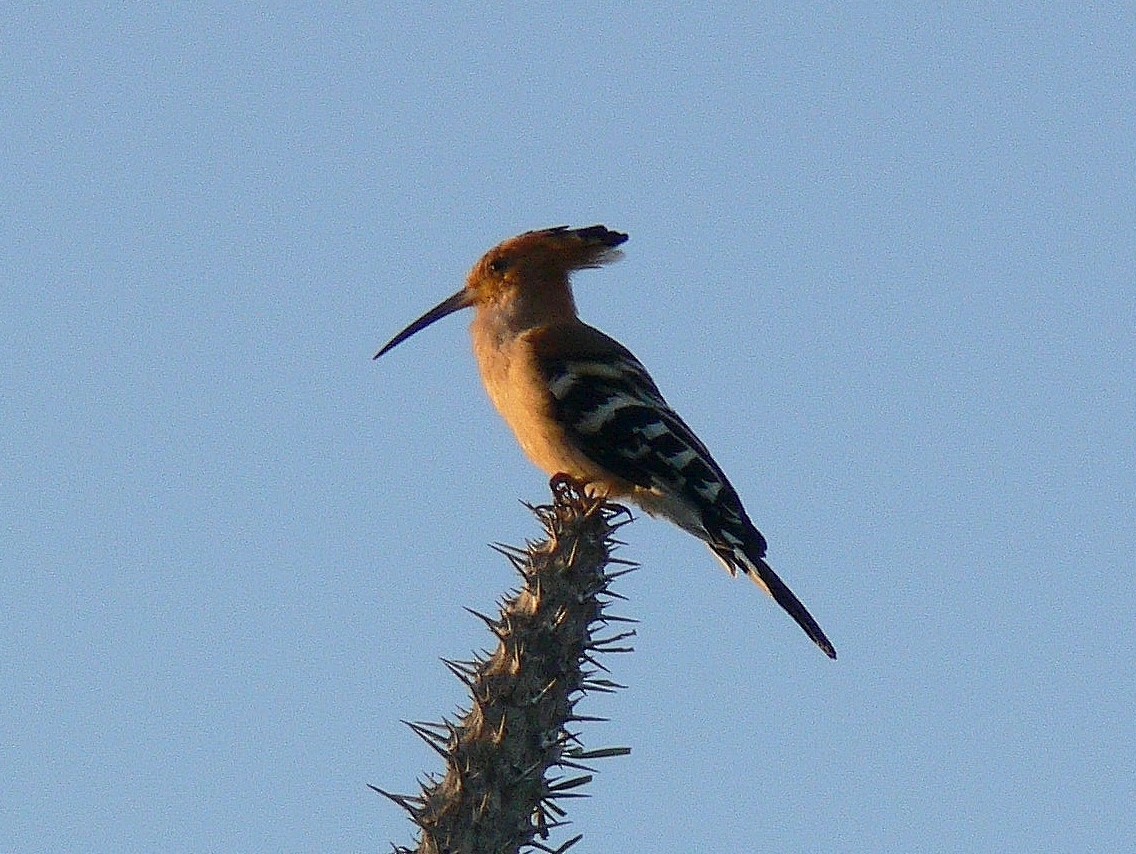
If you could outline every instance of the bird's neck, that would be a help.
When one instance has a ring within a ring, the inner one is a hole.
[[[515,292],[504,295],[492,304],[478,308],[472,329],[475,337],[484,346],[499,347],[533,329],[577,320],[576,306],[569,286],[565,283],[562,287],[546,287],[537,292]]]

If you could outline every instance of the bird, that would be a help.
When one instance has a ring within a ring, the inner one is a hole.
[[[652,516],[664,518],[701,540],[732,576],[746,575],[780,605],[826,655],[835,660],[837,651],[808,610],[765,560],[768,542],[750,519],[736,491],[703,442],[668,404],[643,364],[622,344],[579,318],[570,281],[573,272],[601,267],[620,258],[629,235],[598,225],[580,228],[562,226],[525,232],[492,248],[473,266],[464,287],[403,329],[377,352],[375,360],[443,317],[466,308],[475,309],[471,329],[473,348],[487,394],[533,464],[555,478],[567,476],[606,498],[628,500]]]

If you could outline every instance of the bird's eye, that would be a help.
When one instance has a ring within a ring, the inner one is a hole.
[[[509,260],[503,257],[499,257],[490,262],[489,267],[490,271],[496,274],[503,274],[509,267]]]

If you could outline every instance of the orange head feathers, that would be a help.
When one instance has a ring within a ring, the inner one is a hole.
[[[468,285],[477,287],[479,283],[496,279],[523,278],[532,281],[562,278],[578,269],[594,268],[618,259],[621,254],[617,248],[628,239],[628,235],[612,231],[601,225],[578,229],[570,229],[565,226],[527,232],[500,244],[485,254],[471,272]]]
[[[440,319],[463,308],[492,305],[510,313],[532,315],[532,322],[538,322],[542,317],[575,316],[575,311],[568,280],[574,270],[598,267],[618,259],[621,254],[618,247],[628,239],[628,235],[597,225],[573,230],[565,226],[527,232],[503,242],[486,253],[472,269],[464,288],[433,308],[394,337],[375,355],[376,359],[413,335]]]

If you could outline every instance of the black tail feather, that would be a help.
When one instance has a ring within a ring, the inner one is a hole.
[[[798,624],[820,649],[830,658],[835,660],[837,655],[834,647],[818,624],[800,600],[763,559],[757,558],[752,568],[747,567],[749,573],[758,575],[761,585],[765,587],[773,598]]]
[[[740,570],[773,598],[797,623],[821,650],[832,660],[837,658],[834,646],[803,604],[767,563],[760,555],[764,550],[755,548],[748,554],[739,547],[710,544],[711,549],[733,574]]]

